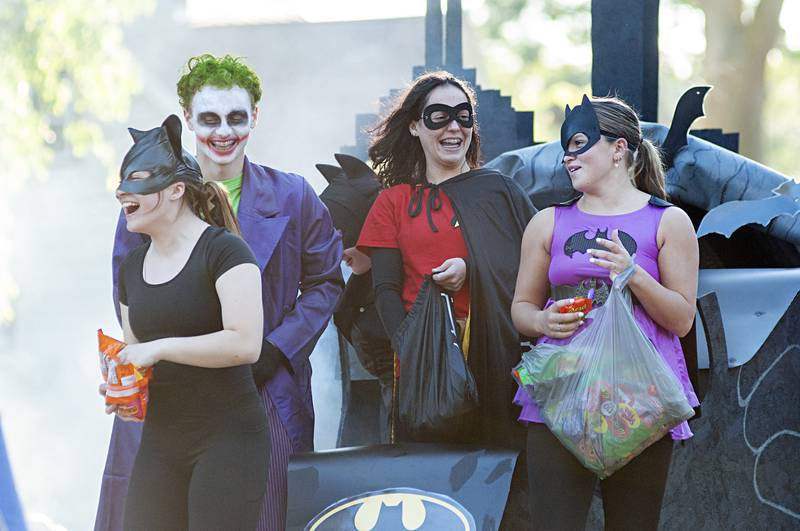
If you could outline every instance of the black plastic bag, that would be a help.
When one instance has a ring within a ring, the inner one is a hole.
[[[478,401],[476,384],[468,366],[457,336],[450,295],[444,294],[427,274],[411,310],[393,336],[393,344],[399,359],[398,408],[399,420],[403,431],[411,436],[452,431],[459,418],[477,406]]]

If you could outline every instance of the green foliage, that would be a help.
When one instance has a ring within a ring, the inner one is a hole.
[[[489,84],[513,96],[515,109],[535,111],[535,138],[538,142],[557,139],[565,103],[579,102],[581,94],[590,92],[591,64],[591,0],[483,0],[483,6],[471,14],[480,39],[483,63],[482,71],[488,74]],[[768,0],[751,0],[742,3],[725,0],[660,0],[660,40],[659,121],[668,124],[679,96],[692,85],[710,83],[719,85],[709,95],[709,117],[697,122],[698,127],[723,127],[730,132],[746,126],[719,123],[719,109],[714,107],[730,90],[730,84],[716,79],[708,62],[706,40],[710,25],[705,22],[704,10],[715,12],[715,6],[726,6],[726,13],[718,13],[713,23],[714,36],[731,35],[736,40],[742,39],[736,25],[754,18],[760,5]],[[766,78],[763,130],[756,132],[764,138],[765,151],[760,158],[762,162],[788,175],[800,176],[800,164],[796,155],[800,146],[799,136],[791,134],[800,116],[796,95],[800,89],[800,54],[788,51],[780,41],[769,55]],[[739,75],[735,84],[745,92],[760,92],[754,74],[751,79]],[[727,122],[738,123],[732,118],[754,111],[748,106],[740,110],[722,105]],[[744,52],[730,51],[740,59],[745,60]],[[742,71],[734,65],[722,71]],[[625,61],[624,51],[618,60]]]
[[[767,77],[767,102],[765,108],[765,156],[771,166],[800,182],[800,160],[797,155],[800,151],[800,137],[797,133],[798,120],[800,120],[800,106],[797,95],[800,94],[800,51],[773,50],[768,58]]]
[[[12,192],[19,190],[28,178],[45,176],[56,150],[68,149],[76,156],[94,155],[110,169],[116,166],[116,156],[101,130],[101,123],[127,119],[131,95],[139,89],[137,68],[122,42],[122,25],[155,6],[152,0],[1,0],[0,6],[0,117],[5,135],[0,145],[0,282],[0,325],[12,321],[14,316],[12,302],[18,292],[8,266],[12,252],[13,219],[8,204]]]
[[[588,0],[544,0],[533,2],[522,0],[484,0],[485,20],[476,25],[483,52],[484,67],[493,86],[497,86],[505,93],[513,95],[513,105],[519,110],[535,109],[535,139],[540,142],[557,138],[566,102],[579,102],[582,93],[590,93],[591,61],[590,32],[590,4]]]
[[[218,58],[210,54],[190,58],[187,65],[188,71],[178,80],[177,87],[180,105],[184,109],[189,109],[194,95],[204,86],[208,85],[219,88],[228,89],[236,85],[247,91],[250,96],[252,105],[255,106],[260,100],[262,93],[260,81],[255,72],[237,58],[227,55]]]
[[[77,156],[93,154],[110,167],[114,162],[100,129],[100,123],[127,119],[130,96],[139,89],[137,70],[122,41],[121,25],[154,6],[152,0],[133,2],[120,0],[4,0],[0,9],[0,49],[3,59],[0,63],[0,116],[7,120],[5,131],[12,131],[0,145],[0,189],[15,189],[28,177],[44,175],[56,148],[67,147]]]

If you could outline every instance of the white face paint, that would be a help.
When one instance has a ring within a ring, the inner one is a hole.
[[[245,147],[252,129],[255,125],[256,113],[252,108],[251,100],[247,91],[237,85],[227,90],[206,85],[192,97],[191,114],[186,116],[189,129],[196,133],[197,158],[206,158],[219,165],[226,165],[243,159]]]

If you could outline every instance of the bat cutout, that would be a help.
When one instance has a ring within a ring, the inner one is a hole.
[[[779,216],[786,215],[796,217],[800,212],[800,183],[793,182],[788,180],[773,190],[773,196],[761,199],[733,201],[723,203],[709,211],[702,220],[697,231],[697,237],[699,238],[710,233],[718,233],[728,238],[739,228],[747,224],[756,223],[766,227],[773,220]]]
[[[607,240],[611,240],[608,234],[609,232],[608,228],[602,231],[598,228],[594,237],[589,238],[585,235],[589,234],[589,230],[578,232],[570,236],[566,241],[564,247],[564,254],[570,258],[576,252],[585,253],[590,249],[605,249],[596,242],[596,238],[602,238]],[[638,247],[634,238],[624,231],[619,230],[619,237],[622,244],[629,254],[633,255],[636,251]]]
[[[687,90],[678,101],[668,133],[662,145],[663,157],[665,168],[673,167],[674,159],[678,151],[687,145],[687,135],[691,126],[696,119],[705,116],[703,105],[706,94],[711,90],[712,86],[694,86]]]

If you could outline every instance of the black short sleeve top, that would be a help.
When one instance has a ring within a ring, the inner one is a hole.
[[[201,235],[182,270],[169,281],[158,284],[149,284],[143,280],[143,261],[150,244],[146,243],[133,250],[121,264],[119,276],[119,301],[129,308],[129,319],[132,332],[141,343],[167,337],[188,337],[212,333],[223,329],[221,307],[215,284],[222,275],[235,266],[246,263],[257,264],[251,249],[241,238],[220,227],[208,226]]]

